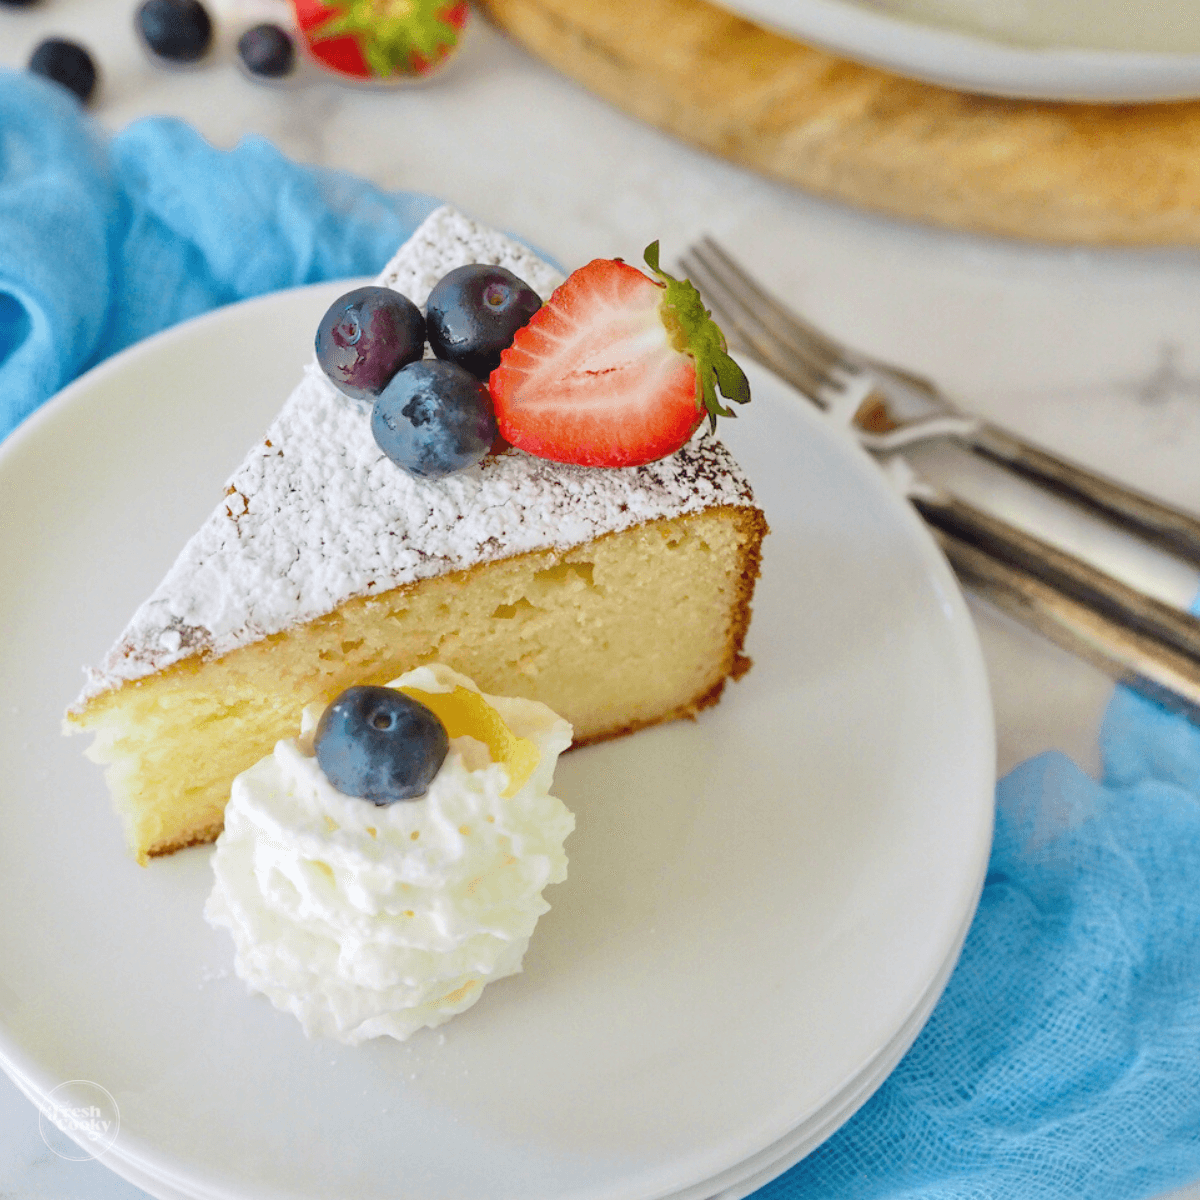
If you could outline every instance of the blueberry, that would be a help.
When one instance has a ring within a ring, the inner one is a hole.
[[[400,368],[421,358],[424,350],[425,322],[418,308],[406,297],[387,287],[366,286],[344,294],[330,306],[319,324],[316,339],[316,354],[319,365],[334,384],[346,394],[358,399],[375,399]]]
[[[264,23],[255,26],[245,32],[238,41],[238,52],[245,67],[251,74],[268,78],[281,78],[291,74],[295,63],[295,52],[292,40],[285,30],[276,24]]]
[[[56,38],[49,38],[41,42],[34,50],[29,61],[28,70],[52,80],[74,93],[85,105],[94,91],[97,78],[97,71],[91,56],[85,48],[72,41]]]
[[[137,11],[136,23],[143,40],[153,53],[172,62],[193,63],[202,58],[211,44],[213,31],[209,14],[199,0],[146,0]]]
[[[371,428],[377,444],[390,459],[414,475],[436,478],[469,467],[484,457],[496,439],[497,429],[490,395],[486,386],[464,369],[452,363],[433,359],[413,363],[400,370],[376,400],[371,417]]]
[[[319,766],[334,787],[345,794],[383,805],[424,795],[448,754],[449,738],[439,718],[425,706],[396,689],[377,686],[354,686],[341,693],[322,715],[315,734],[315,749]]]
[[[483,381],[499,365],[501,352],[511,344],[518,329],[524,326],[541,306],[541,299],[527,284],[505,268],[480,264],[471,264],[452,270],[435,285],[427,301],[427,325],[430,345],[438,357],[458,364]]]

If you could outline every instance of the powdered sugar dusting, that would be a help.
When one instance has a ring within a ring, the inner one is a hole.
[[[752,505],[748,482],[719,440],[700,434],[674,456],[643,467],[615,470],[559,465],[512,450],[440,480],[411,477],[382,454],[369,431],[369,405],[346,398],[331,385],[313,361],[265,436],[229,480],[224,501],[192,538],[153,595],[142,605],[98,671],[92,671],[81,701],[199,653],[214,657],[330,612],[346,600],[524,552],[577,546],[605,533],[722,504]],[[433,285],[452,268],[475,261],[506,266],[546,298],[562,277],[524,247],[444,206],[432,214],[398,252],[379,279],[423,305]]]

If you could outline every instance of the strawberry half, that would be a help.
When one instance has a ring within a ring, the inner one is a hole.
[[[299,28],[311,55],[327,68],[356,79],[411,78],[429,73],[453,52],[469,15],[466,0],[292,0]]]
[[[717,391],[738,404],[750,401],[749,385],[743,372],[727,353],[724,339],[691,282],[676,280],[659,269],[657,241],[644,252],[654,279],[620,260],[596,259],[572,274],[517,334],[488,380],[500,432],[513,446],[549,460],[590,466],[621,467],[641,465],[673,454],[688,441],[707,415],[714,429],[717,416],[735,415],[718,400]]]

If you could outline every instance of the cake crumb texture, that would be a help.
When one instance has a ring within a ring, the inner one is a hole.
[[[140,861],[218,836],[231,779],[269,753],[276,741],[293,734],[306,703],[327,703],[350,684],[383,682],[435,660],[473,678],[484,692],[541,700],[575,727],[576,746],[618,736],[663,721],[686,717],[717,701],[726,679],[746,669],[742,649],[765,524],[758,510],[726,505],[704,513],[650,522],[571,550],[531,553],[361,598],[289,632],[235,650],[218,660],[193,659],[99,697],[89,707],[87,726],[97,735],[88,755],[108,766],[108,781],[131,847]]]

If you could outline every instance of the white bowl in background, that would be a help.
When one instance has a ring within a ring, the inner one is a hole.
[[[723,7],[780,33],[898,74],[965,91],[1020,98],[1108,103],[1149,102],[1200,97],[1200,6],[1193,0],[1145,0],[1133,5],[1112,0],[719,0]]]

